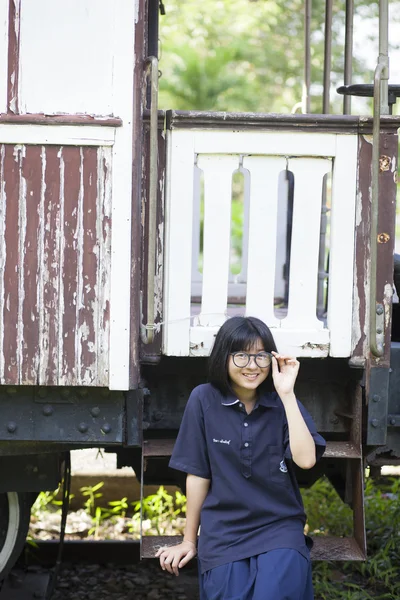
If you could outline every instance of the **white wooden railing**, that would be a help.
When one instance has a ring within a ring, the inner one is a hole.
[[[175,356],[203,356],[209,354],[216,333],[223,322],[233,314],[253,315],[263,319],[272,329],[279,350],[301,356],[327,356],[348,357],[351,352],[351,332],[357,157],[357,136],[333,133],[302,132],[202,130],[172,129],[168,134],[163,353]],[[279,254],[282,211],[277,209],[285,196],[282,174],[287,169],[295,175],[290,258],[288,309],[280,312],[274,308],[274,297],[282,259]],[[332,176],[327,317],[323,320],[317,317],[318,260],[320,247],[321,203],[324,178],[328,173]],[[235,279],[230,272],[232,174],[239,169],[245,173],[245,220],[241,272]],[[198,268],[199,236],[199,169],[204,175],[203,273]],[[243,296],[243,307],[228,308],[229,295]],[[200,296],[200,304],[193,305],[194,296]]]

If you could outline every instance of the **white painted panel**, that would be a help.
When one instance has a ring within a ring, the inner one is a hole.
[[[331,161],[325,159],[303,158],[289,160],[289,169],[294,173],[294,199],[290,262],[288,313],[287,317],[281,321],[281,327],[288,329],[299,329],[310,330],[323,328],[323,322],[318,320],[316,314],[316,307],[318,272],[318,260],[319,250],[322,189],[324,175],[331,170]]]
[[[279,155],[288,156],[321,156],[334,157],[336,150],[336,133],[320,133],[269,131],[233,131],[209,130],[203,131],[195,130],[195,153],[238,154]]]
[[[112,127],[89,125],[51,125],[47,126],[27,124],[0,124],[0,143],[13,144],[30,144],[45,145],[49,144],[60,145],[99,146],[110,146],[114,144],[116,128]]]
[[[343,136],[337,135],[337,151],[333,167],[331,221],[329,272],[328,320],[328,327],[331,331],[330,355],[336,357],[350,357],[351,351],[353,280],[355,232],[355,211],[357,164],[357,136]]]
[[[232,197],[232,179],[233,173],[239,166],[238,157],[233,156],[205,155],[198,158],[198,167],[204,171],[204,225],[202,306],[198,321],[201,326],[209,326],[222,325],[226,318],[230,254],[231,211]]]
[[[7,59],[8,53],[8,28],[9,6],[9,0],[0,0],[0,55],[2,59],[0,62],[0,113],[7,113],[7,98],[8,76],[8,63]]]
[[[128,55],[134,22],[134,11],[133,2],[112,2],[106,0],[21,0],[20,51],[20,107],[23,112],[52,114],[61,112],[70,113],[113,114],[113,68],[114,38],[116,34],[124,42]],[[114,12],[120,12],[119,22],[123,23],[122,28],[114,31]],[[122,84],[121,93],[126,88]],[[128,71],[125,76],[130,77]]]
[[[131,224],[132,190],[132,113],[133,99],[134,29],[135,7],[134,2],[112,3],[115,11],[110,8],[109,17],[115,20],[110,26],[115,33],[112,37],[114,48],[113,52],[115,59],[113,78],[114,89],[121,92],[114,95],[114,111],[123,119],[123,126],[115,129],[115,144],[113,149],[112,196],[111,287],[110,300],[110,389],[129,390],[130,348],[130,300],[131,278]],[[89,0],[93,12],[98,11],[106,18],[106,6],[111,7],[111,2]]]
[[[249,239],[247,275],[246,315],[259,317],[270,326],[279,326],[279,321],[274,314],[274,294],[277,229],[278,195],[278,187],[279,173],[285,169],[286,162],[283,157],[267,157],[256,156],[244,158],[243,166],[249,170],[251,179],[250,202]]]
[[[178,356],[189,355],[190,312],[192,260],[191,256],[192,242],[193,210],[194,157],[193,142],[193,132],[182,130],[168,132],[166,188],[166,208],[165,215],[166,237],[165,263],[164,306],[164,319],[163,352],[168,355]]]
[[[277,346],[278,352],[298,357],[307,357],[322,358],[328,356],[329,344],[329,331],[325,329],[317,331],[301,330],[287,330],[280,328],[272,328],[272,333]],[[219,327],[192,327],[190,333],[191,356],[209,356]]]

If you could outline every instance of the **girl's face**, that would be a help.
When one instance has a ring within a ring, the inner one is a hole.
[[[241,394],[248,395],[255,391],[260,384],[266,379],[270,371],[270,366],[261,369],[256,363],[253,355],[246,367],[239,367],[235,365],[232,354],[231,356],[230,354],[228,364],[228,374],[233,391],[239,396]],[[242,351],[250,354],[255,354],[265,351],[262,341],[258,340],[252,347]]]

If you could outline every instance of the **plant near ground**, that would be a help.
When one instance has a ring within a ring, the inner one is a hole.
[[[84,503],[84,507],[87,513],[93,517],[96,513],[96,508],[97,502],[103,495],[99,490],[104,486],[104,482],[100,482],[93,486],[84,486],[80,488],[82,495],[87,498]]]
[[[159,535],[164,534],[168,522],[186,513],[186,497],[177,490],[174,497],[168,493],[164,486],[160,486],[159,490],[155,493],[144,498],[142,503],[139,501],[133,504],[134,514],[132,520],[133,525],[140,520],[140,510],[142,510],[143,519],[148,519],[151,523],[151,527],[155,529]]]

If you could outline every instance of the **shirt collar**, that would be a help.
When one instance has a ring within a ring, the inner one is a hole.
[[[269,408],[270,407],[276,407],[277,403],[276,392],[263,392],[260,396],[255,406],[261,406]],[[239,403],[240,401],[233,393],[229,392],[227,396],[222,396],[221,400],[221,404],[225,406],[231,406]]]

